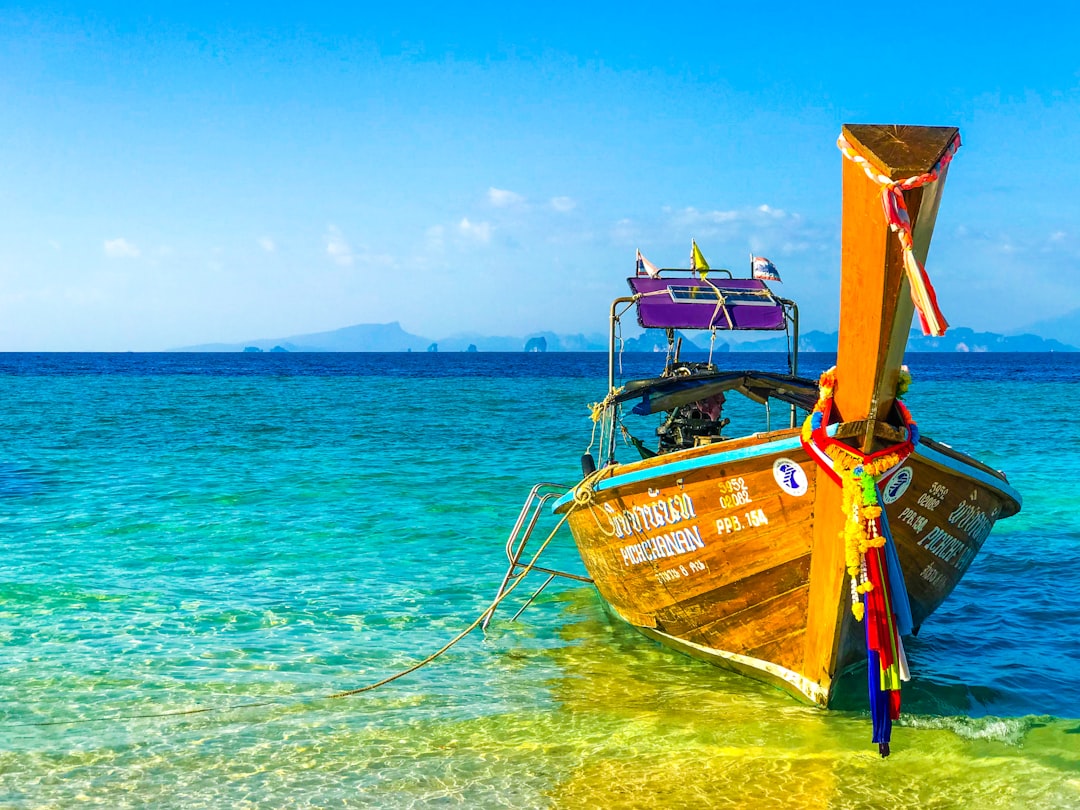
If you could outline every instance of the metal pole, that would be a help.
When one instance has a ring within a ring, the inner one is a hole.
[[[638,296],[633,296],[615,298],[611,304],[609,320],[609,359],[608,390],[609,392],[614,389],[615,376],[614,371],[615,345],[615,331],[619,318],[616,312],[617,306],[621,303],[632,303],[636,301]]]
[[[615,298],[611,305],[609,319],[609,338],[608,395],[614,391],[615,373],[615,333],[619,317],[616,312],[617,306],[622,303],[634,303],[640,296],[633,296]],[[614,410],[612,416],[610,422],[610,433],[608,440],[607,464],[614,461],[615,433]]]
[[[786,307],[790,307],[791,311],[790,317],[785,311],[785,317],[788,317],[792,324],[793,330],[793,342],[790,360],[791,372],[792,376],[798,376],[799,327],[799,317],[797,304],[791,299],[777,299]],[[796,427],[797,421],[797,411],[796,406],[792,403],[790,426],[792,428]]]
[[[510,620],[510,622],[514,622],[555,577],[555,574],[551,574],[537,590],[522,606],[514,615]]]

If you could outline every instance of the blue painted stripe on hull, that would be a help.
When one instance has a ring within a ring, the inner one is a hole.
[[[601,481],[594,489],[600,491],[672,474],[676,474],[784,451],[801,449],[801,441],[797,435],[786,439],[690,459],[681,460],[620,475]],[[999,492],[1022,506],[1023,500],[1021,494],[1006,482],[978,468],[935,450],[927,445],[920,444],[916,447],[915,454],[964,476],[975,480]],[[573,490],[556,501],[552,508],[554,511],[573,500]],[[830,425],[827,432],[830,436],[835,434],[838,425]]]
[[[733,450],[676,461],[627,473],[603,480],[595,486],[596,492],[661,477],[724,464],[779,452],[801,449],[801,441],[799,435],[788,438],[759,445],[754,445]],[[573,492],[569,492],[554,503],[553,510],[573,500]],[[830,426],[830,433],[835,432],[835,426]]]
[[[1015,501],[1018,505],[1022,506],[1023,500],[1021,494],[1005,481],[994,476],[976,467],[968,465],[961,461],[925,445],[919,444],[915,450],[915,455],[944,467],[964,477],[973,479]]]

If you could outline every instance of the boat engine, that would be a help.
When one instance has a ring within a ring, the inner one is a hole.
[[[722,409],[725,399],[722,393],[704,400],[681,406],[669,412],[665,422],[656,430],[659,441],[659,453],[666,453],[723,440],[722,431],[731,421],[726,418],[721,418]]]

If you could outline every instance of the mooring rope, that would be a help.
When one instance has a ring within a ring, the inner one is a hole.
[[[270,706],[301,706],[328,700],[343,698],[375,690],[406,676],[435,661],[475,630],[490,613],[514,591],[536,564],[539,558],[574,511],[584,506],[591,507],[595,496],[593,485],[598,478],[606,472],[602,467],[584,479],[573,488],[574,498],[567,510],[514,581],[486,607],[472,623],[435,652],[418,662],[377,682],[353,689],[335,692],[330,694],[292,700],[267,700],[222,706],[196,708],[163,712],[111,715],[87,718],[16,723],[0,723],[0,728],[23,727],[65,726],[96,723],[120,722],[129,720],[174,717],[233,711]]]

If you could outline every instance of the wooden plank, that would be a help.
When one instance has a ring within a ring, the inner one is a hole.
[[[784,563],[741,580],[703,592],[692,598],[679,602],[677,608],[661,611],[659,615],[661,629],[674,635],[692,632],[704,626],[713,624],[772,598],[777,594],[788,592],[807,585],[811,557],[807,554],[795,560]],[[803,625],[801,621],[798,625],[780,630],[779,634],[786,634],[796,629],[802,629]]]
[[[842,276],[835,404],[843,421],[883,418],[884,402],[874,397],[883,386],[891,386],[888,405],[895,390],[899,367],[888,364],[890,348],[899,342],[900,358],[905,347],[913,310],[899,242],[889,230],[882,209],[880,187],[868,178],[860,167],[845,159],[843,169]],[[916,216],[922,190],[908,192],[909,212]]]
[[[927,172],[939,161],[958,133],[957,127],[934,127],[903,125],[867,125],[849,124],[842,127],[846,139],[883,174],[894,180],[902,179]]]
[[[914,310],[898,238],[890,230],[882,209],[880,186],[868,177],[859,164],[843,159],[843,181],[841,316],[838,348],[836,406],[844,421],[886,418],[891,407]],[[895,180],[927,172],[941,158],[958,131],[952,127],[893,127],[877,125],[849,125],[844,128],[845,137],[880,171]],[[903,192],[913,227],[913,242],[916,259],[926,262],[946,172],[934,184]],[[868,429],[860,444],[864,452],[872,450],[874,438]]]
[[[901,494],[893,499],[887,486],[884,492],[885,510],[897,548],[916,626],[921,625],[937,608],[955,587],[974,559],[997,519],[1015,507],[1007,503],[993,490],[977,480],[933,464],[918,456],[912,456],[900,472],[910,471],[910,481]]]
[[[800,670],[806,677],[829,689],[837,673],[840,637],[845,619],[847,600],[847,579],[843,542],[840,536],[845,519],[841,506],[841,488],[822,475],[815,493],[811,565],[804,656]]]
[[[803,586],[787,592],[779,594],[701,627],[688,636],[691,640],[703,645],[745,655],[801,627],[807,611],[808,590]]]
[[[755,614],[745,612],[784,593],[805,588],[809,577],[814,492],[817,485],[817,468],[800,448],[739,460],[701,470],[670,473],[622,487],[595,492],[594,504],[570,515],[571,528],[585,564],[604,598],[623,616],[635,624],[711,646],[698,629],[742,612],[734,646],[746,647],[742,638],[751,631],[741,626]],[[803,629],[806,615],[763,613],[753,632],[756,646]],[[675,529],[692,529],[701,546],[676,553],[655,548],[659,538]],[[805,480],[797,495],[782,486],[772,468],[779,458],[786,458],[800,466]],[[728,651],[732,645],[713,637],[714,646]]]
[[[747,650],[746,655],[761,660],[771,661],[792,671],[799,672],[802,664],[805,641],[805,629],[799,629],[757,647]]]

